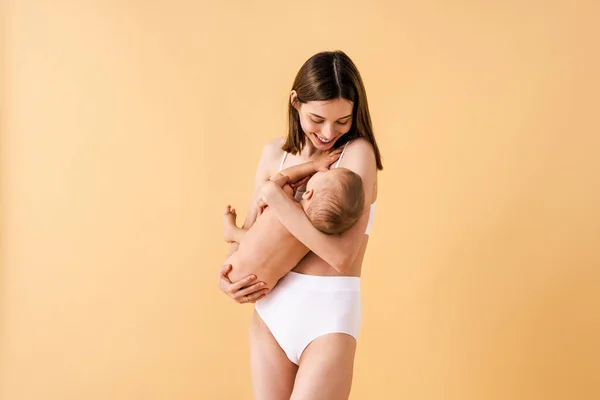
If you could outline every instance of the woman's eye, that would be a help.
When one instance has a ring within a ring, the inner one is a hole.
[[[349,121],[350,120],[347,120],[343,122],[338,122],[338,124],[342,125],[346,125]]]
[[[317,121],[313,119],[310,120],[314,123],[315,123],[319,124],[324,122],[323,120]]]

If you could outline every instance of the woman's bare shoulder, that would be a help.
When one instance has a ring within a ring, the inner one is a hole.
[[[375,160],[375,153],[374,149],[372,145],[367,139],[363,138],[356,138],[349,142],[346,149],[344,158],[341,164],[343,164],[347,156],[347,164],[356,166],[361,165],[367,165],[376,167]],[[368,170],[373,169],[369,167]]]
[[[267,142],[264,146],[262,152],[263,156],[269,159],[274,158],[278,156],[282,156],[283,152],[281,148],[285,142],[285,138],[280,137]]]
[[[278,170],[280,160],[283,155],[281,148],[284,142],[285,138],[277,138],[266,143],[263,147],[256,175],[255,183],[255,187],[257,187],[271,176],[274,172]]]
[[[374,155],[374,150],[372,145],[366,138],[360,137],[358,138],[352,139],[348,144],[348,149],[355,149],[355,151],[362,152],[373,153]]]
[[[265,144],[262,150],[261,159],[261,163],[266,166],[268,166],[269,171],[274,169],[272,168],[278,168],[279,162],[282,158],[284,153],[281,148],[284,142],[285,142],[285,138],[277,138],[270,141]]]

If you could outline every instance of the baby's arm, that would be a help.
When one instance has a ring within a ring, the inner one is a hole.
[[[374,151],[372,145],[365,139],[361,138],[354,141],[346,150],[347,155],[344,159],[344,167],[351,170],[361,176],[365,190],[364,196],[366,207],[360,219],[352,228],[340,235],[328,235],[317,230],[308,218],[300,205],[288,199],[276,184],[271,182],[262,187],[260,203],[268,206],[289,232],[297,238],[314,253],[339,272],[346,273],[353,265],[364,237],[369,215],[368,208],[372,202],[373,193],[372,189],[376,181],[377,170]]]
[[[340,148],[327,153],[321,153],[316,155],[306,162],[295,166],[289,167],[270,177],[270,181],[274,181],[284,176],[288,177],[287,182],[292,183],[298,182],[304,178],[309,177],[319,171],[325,171],[329,169],[329,166],[339,159],[342,149]]]
[[[288,168],[271,177],[270,181],[276,181],[281,178],[286,177],[285,181],[291,183],[296,182],[303,178],[311,175],[322,169],[327,169],[331,163],[335,162],[339,156],[336,152],[320,155],[314,159],[302,164]],[[228,205],[223,215],[224,231],[224,241],[228,243],[235,243],[239,244],[243,239],[247,231],[244,227],[239,228],[236,223],[237,215],[234,208]],[[253,225],[261,210],[253,210],[252,215],[248,215],[249,222],[249,226]],[[293,189],[288,185],[283,185],[284,192],[293,197]]]

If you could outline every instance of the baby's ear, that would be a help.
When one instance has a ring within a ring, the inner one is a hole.
[[[303,193],[302,198],[305,200],[310,200],[312,197],[314,193],[314,190],[312,189],[308,190],[307,190]]]

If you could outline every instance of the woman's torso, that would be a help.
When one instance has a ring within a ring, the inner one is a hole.
[[[299,273],[310,275],[327,276],[361,276],[362,261],[367,247],[369,235],[364,234],[360,242],[357,255],[351,267],[344,273],[340,273],[311,251],[302,259],[292,271]],[[282,151],[279,156],[273,160],[273,171],[289,167],[300,164],[306,161],[301,159],[299,155],[293,155],[288,153],[285,157],[283,165],[281,162],[283,153]],[[377,178],[375,177],[374,183],[372,188],[365,188],[365,190],[372,190],[372,203],[376,202],[377,192]],[[299,187],[296,194],[296,199],[300,198],[301,194],[305,189],[305,184],[303,187]]]

